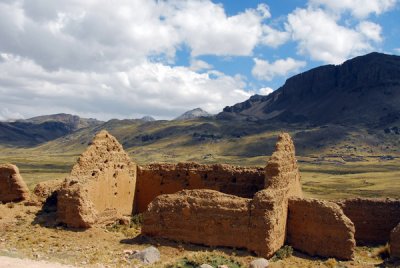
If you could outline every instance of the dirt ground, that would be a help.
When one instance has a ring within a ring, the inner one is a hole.
[[[170,265],[174,267],[180,267],[176,263],[186,257],[187,259],[196,258],[212,254],[236,260],[244,267],[248,267],[249,263],[257,257],[249,251],[224,248],[213,248],[173,242],[161,239],[156,239],[140,236],[140,225],[122,226],[117,225],[101,228],[92,228],[84,231],[67,229],[61,226],[56,226],[54,220],[55,212],[41,210],[41,206],[29,206],[22,203],[0,204],[0,256],[51,262],[80,267],[138,267],[143,266],[136,260],[131,260],[125,252],[129,250],[139,250],[152,245],[157,247],[161,253],[161,261],[148,267],[164,267]],[[396,265],[383,261],[379,253],[383,248],[357,248],[354,261],[342,262],[332,259],[312,258],[294,251],[293,256],[284,259],[272,261],[270,267],[396,267]],[[36,263],[32,262],[32,267]]]

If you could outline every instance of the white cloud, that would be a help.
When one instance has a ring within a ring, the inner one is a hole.
[[[337,23],[338,17],[319,9],[307,8],[309,9],[297,9],[288,16],[288,20],[286,24],[286,30],[290,33],[293,40],[298,42],[298,52],[301,54],[308,54],[312,59],[322,61],[328,63],[333,63],[338,64],[351,57],[372,51],[373,47],[369,40],[379,41],[380,33],[380,29],[379,25],[368,22],[364,22],[359,25],[358,29],[353,29],[342,26]]]
[[[268,87],[263,87],[265,88],[260,88],[259,90],[259,94],[262,95],[267,95],[271,94],[274,90],[272,88]]]
[[[26,117],[41,114],[65,112],[103,118],[151,115],[161,118],[170,118],[194,107],[201,107],[215,114],[225,106],[247,99],[252,94],[243,89],[247,86],[243,77],[225,75],[206,62],[194,58],[199,55],[208,54],[220,56],[252,56],[254,47],[258,45],[263,34],[262,25],[265,19],[270,17],[269,7],[263,4],[234,15],[227,15],[222,5],[214,3],[210,0],[194,0],[190,1],[120,0],[115,2],[67,0],[44,0],[30,1],[17,0],[0,2],[0,106],[19,113]],[[177,49],[188,46],[194,59],[189,67],[172,67],[167,65],[174,63]],[[196,73],[202,70],[209,70],[204,73]]]
[[[213,113],[221,111],[223,107],[246,100],[253,93],[243,90],[245,84],[240,77],[233,77],[218,73],[211,75],[207,73],[199,74],[185,67],[171,67],[158,63],[144,62],[122,72],[118,71],[105,73],[76,71],[61,69],[57,71],[48,71],[30,60],[3,54],[3,60],[0,64],[0,107],[4,107],[8,111],[17,111],[26,118],[34,115],[64,112],[73,113],[103,119],[107,119],[111,117],[124,118],[132,116],[139,117],[149,114],[159,118],[171,118],[189,109],[200,106]],[[3,111],[2,118],[6,118]]]
[[[96,70],[100,71],[121,70],[139,63],[149,57],[160,59],[165,62],[173,62],[176,50],[185,43],[190,48],[193,56],[209,54],[223,56],[250,56],[254,48],[260,41],[263,33],[262,28],[263,20],[270,17],[269,7],[262,3],[255,9],[249,9],[228,17],[222,5],[216,4],[209,0],[194,0],[190,1],[120,0],[116,2],[98,1],[59,0],[59,1],[46,0],[28,1],[17,0],[12,2],[0,2],[0,52],[10,53],[30,58],[47,69],[56,70],[60,68],[75,70]]]
[[[381,42],[382,40],[381,32],[382,30],[381,26],[375,23],[368,21],[361,21],[357,27],[357,30],[366,37],[366,38],[376,42]]]
[[[400,55],[400,48],[394,48],[393,50],[395,53]]]
[[[252,74],[258,79],[270,81],[277,76],[284,76],[289,74],[295,72],[299,71],[302,67],[306,66],[306,62],[294,60],[294,59],[290,57],[286,59],[280,59],[275,61],[271,63],[269,61],[256,58],[254,58],[255,65],[252,70]]]
[[[207,70],[214,68],[213,67],[212,65],[204,61],[196,59],[191,59],[190,64],[190,68],[192,71],[196,71]]]
[[[11,111],[7,108],[2,108],[0,111],[0,121],[11,121],[19,119],[23,119],[24,118],[21,114],[17,112]]]
[[[290,36],[289,32],[283,31],[279,31],[267,25],[263,25],[262,30],[263,28],[263,35],[260,40],[261,43],[267,45],[271,47],[276,48],[285,43],[289,40]]]
[[[338,0],[309,0],[310,4],[316,6],[324,6],[328,8],[333,11],[340,13],[345,11],[349,11],[353,15],[358,18],[364,18],[368,16],[373,13],[377,15],[381,14],[387,11],[392,9],[396,4],[398,0]]]
[[[262,34],[261,23],[264,18],[270,16],[268,8],[265,4],[259,5],[257,10],[253,9],[248,9],[243,12],[233,16],[227,16],[222,5],[215,4],[210,1],[174,1],[175,5],[171,12],[166,16],[166,22],[176,27],[183,40],[192,50],[192,56],[205,55],[217,55],[221,56],[232,55],[246,56],[251,55],[253,48],[257,45]]]

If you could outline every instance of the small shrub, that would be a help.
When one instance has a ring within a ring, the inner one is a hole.
[[[232,258],[226,257],[221,255],[213,254],[206,254],[208,255],[197,256],[190,258],[190,259],[186,257],[173,264],[166,266],[169,268],[194,268],[198,267],[202,264],[208,264],[216,268],[221,265],[226,265],[230,268],[239,268],[244,267],[241,263]]]
[[[273,258],[273,260],[282,260],[292,256],[293,254],[293,248],[291,246],[285,245],[276,252]]]
[[[137,214],[132,216],[131,221],[130,227],[135,228],[135,227],[138,228],[142,226],[143,220],[143,214]]]
[[[8,203],[7,206],[9,208],[14,208],[15,204],[12,202],[10,203]]]
[[[338,264],[336,260],[332,258],[330,258],[324,262],[325,265],[330,268],[334,268],[337,267]]]

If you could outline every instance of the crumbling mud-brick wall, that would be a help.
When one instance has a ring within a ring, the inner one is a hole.
[[[148,210],[144,215],[144,223],[142,227],[142,233],[152,236],[157,236],[182,241],[213,246],[231,246],[240,248],[244,248],[248,246],[249,239],[248,235],[249,231],[250,203],[251,200],[221,193],[213,190],[184,190],[177,193],[158,196],[150,205]]]
[[[51,196],[57,193],[60,189],[63,184],[64,181],[60,179],[56,179],[58,180],[54,180],[44,181],[39,183],[35,185],[33,192],[40,201],[44,201],[48,199]]]
[[[299,173],[294,153],[294,147],[289,134],[281,134],[278,139],[276,150],[267,165],[265,180],[272,180],[263,184],[270,188],[256,192],[253,199],[245,199],[235,196],[227,195],[211,190],[200,190],[182,191],[175,194],[158,196],[149,206],[148,210],[144,214],[144,221],[142,232],[147,235],[154,236],[159,236],[175,240],[211,245],[238,247],[245,247],[264,257],[270,257],[284,244],[286,237],[286,229],[288,202],[289,196],[302,196]],[[237,205],[230,207],[229,202]],[[240,216],[245,218],[239,220]],[[230,200],[225,202],[220,200]]]
[[[275,147],[275,150],[268,162],[265,169],[265,189],[280,189],[287,188],[289,197],[293,196],[296,197],[302,197],[302,191],[300,179],[300,173],[298,167],[297,160],[295,156],[295,147],[291,138],[289,134],[285,133],[279,134],[278,140]]]
[[[384,244],[389,241],[390,233],[395,226],[400,222],[400,200],[392,199],[378,199],[357,198],[353,199],[348,199],[336,202],[343,210],[344,214],[354,223],[355,229],[355,238],[358,245],[365,245]]]
[[[287,211],[288,206],[287,189],[276,190],[267,189],[256,193],[251,203],[250,214],[249,236],[250,240],[247,247],[249,250],[253,251],[259,255],[264,257],[269,258],[279,249],[283,246],[286,239],[286,233]]]
[[[65,224],[70,227],[85,228],[90,227],[94,224],[111,222],[121,217],[130,216],[133,211],[133,205],[136,181],[136,165],[130,159],[116,139],[106,131],[101,131],[94,139],[91,144],[87,149],[80,157],[74,166],[69,177],[65,181],[58,191],[57,200],[57,220]]]
[[[305,199],[293,198],[289,200],[289,209],[287,227],[287,243],[296,249],[312,256],[333,257],[340,259],[348,260],[354,258],[355,241],[354,237],[355,229],[353,223],[344,214],[341,208],[336,203],[313,199]]]
[[[285,236],[284,219],[284,197],[280,194],[273,196],[275,192],[259,191],[253,200],[225,194],[212,190],[184,190],[177,193],[158,196],[149,206],[148,210],[144,214],[144,221],[142,229],[142,234],[211,246],[225,246],[249,249],[264,257],[271,257],[282,245]]]
[[[391,257],[400,259],[400,223],[391,231],[390,240],[390,253]]]
[[[264,168],[241,167],[223,164],[218,164],[208,165],[193,163],[179,163],[177,164],[154,164],[138,167],[138,172],[135,199],[135,203],[137,212],[144,212],[147,208],[149,203],[156,197],[162,194],[171,194],[186,189],[208,189],[220,191],[220,192],[247,198],[252,198],[255,193],[264,187]]]
[[[28,188],[19,172],[19,170],[17,166],[10,164],[2,164],[0,167],[0,202],[12,202],[23,201],[29,199],[30,193]]]

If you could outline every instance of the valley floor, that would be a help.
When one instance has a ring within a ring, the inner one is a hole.
[[[329,200],[353,197],[383,197],[400,198],[400,157],[396,156],[376,155],[377,156],[335,155],[330,155],[325,155],[297,156],[298,160],[302,178],[301,178],[303,190],[308,198],[309,197]],[[48,154],[44,152],[41,154],[27,150],[18,150],[11,152],[3,149],[0,158],[0,163],[12,163],[18,166],[21,174],[31,190],[35,187],[36,184],[42,181],[65,178],[69,173],[73,165],[76,161],[80,152],[73,154]],[[269,158],[264,156],[237,159],[232,157],[217,161],[198,161],[204,163],[224,163],[245,166],[264,166]],[[145,161],[132,155],[132,158],[139,164],[147,164],[151,161]],[[177,162],[178,160],[171,157],[169,162]]]

